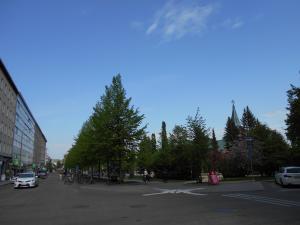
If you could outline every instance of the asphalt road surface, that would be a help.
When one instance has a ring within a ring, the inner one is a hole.
[[[271,224],[276,225],[300,225],[300,188],[282,188],[271,182],[257,182],[225,183],[218,186],[203,185],[180,182],[171,182],[165,183],[155,182],[144,184],[135,182],[118,185],[108,185],[101,183],[90,185],[80,185],[76,184],[66,185],[60,180],[57,174],[52,174],[45,180],[40,180],[40,187],[29,189],[15,189],[10,185],[0,186],[0,225],[10,224],[14,225],[35,224],[42,225],[46,224],[53,225],[67,224],[82,225],[97,224],[102,225],[111,224],[115,225],[122,224],[132,225],[137,224],[161,225],[165,224],[192,225],[209,224],[214,225],[225,224],[236,225],[240,224],[253,225]]]

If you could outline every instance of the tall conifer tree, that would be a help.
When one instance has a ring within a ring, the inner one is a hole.
[[[168,146],[168,140],[166,128],[166,124],[164,120],[162,123],[161,134],[160,132],[161,138],[161,149],[164,150],[162,151],[167,150]]]
[[[151,142],[152,150],[154,153],[157,149],[157,147],[156,136],[153,132],[151,136]]]
[[[238,139],[239,131],[239,130],[235,125],[234,121],[229,117],[228,117],[225,129],[224,137],[225,143],[225,147],[226,149],[230,149],[232,146],[234,142],[234,141]]]
[[[256,126],[256,119],[251,111],[248,106],[244,109],[242,118],[241,120],[243,129],[247,132],[245,133],[247,133],[251,130]]]
[[[218,147],[218,142],[217,142],[214,129],[212,129],[212,138],[211,142],[212,150],[218,150],[219,146]]]

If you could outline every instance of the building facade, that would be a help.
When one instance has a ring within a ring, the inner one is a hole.
[[[41,130],[37,124],[35,126],[34,149],[35,149],[33,157],[33,162],[36,166],[41,167],[43,167],[46,163],[46,139],[43,134]]]
[[[34,169],[35,165],[44,165],[45,161],[46,147],[46,139],[34,118],[30,110],[21,94],[15,85],[11,77],[0,59],[0,176],[3,180],[4,175],[11,175],[12,171],[25,170],[30,169],[28,168]]]
[[[8,168],[11,161],[12,154],[13,148],[13,142],[15,122],[16,106],[17,93],[17,89],[7,71],[0,60],[0,176],[4,174]]]
[[[28,168],[33,162],[34,149],[34,145],[35,129],[34,120],[29,110],[26,106],[24,99],[19,95],[17,98],[16,111],[16,115],[15,132],[13,146],[13,161],[16,167],[17,166]]]

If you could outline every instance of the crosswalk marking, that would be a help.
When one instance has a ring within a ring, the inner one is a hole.
[[[281,199],[267,197],[255,195],[251,195],[236,193],[238,194],[226,194],[221,196],[228,197],[242,199],[246,200],[250,200],[258,202],[270,204],[282,206],[289,207],[300,207],[300,202],[292,201]]]

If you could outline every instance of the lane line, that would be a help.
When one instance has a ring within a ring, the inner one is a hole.
[[[299,202],[291,201],[280,199],[271,198],[262,196],[249,195],[243,194],[237,193],[239,194],[231,194],[223,195],[221,196],[235,198],[239,199],[250,200],[258,202],[266,203],[270,204],[283,206],[288,207],[300,207],[300,203]]]
[[[224,195],[222,196],[228,197],[240,199],[247,200],[251,200],[257,202],[270,204],[275,205],[283,206],[287,207],[291,207],[291,205],[282,203],[268,201],[264,200],[249,198],[245,197],[233,196],[228,196]]]
[[[262,199],[268,201],[277,202],[285,204],[288,204],[296,206],[300,206],[300,202],[292,201],[281,199],[267,197],[263,196],[251,195],[242,194],[238,194],[239,196],[243,196],[248,197],[255,199]]]

